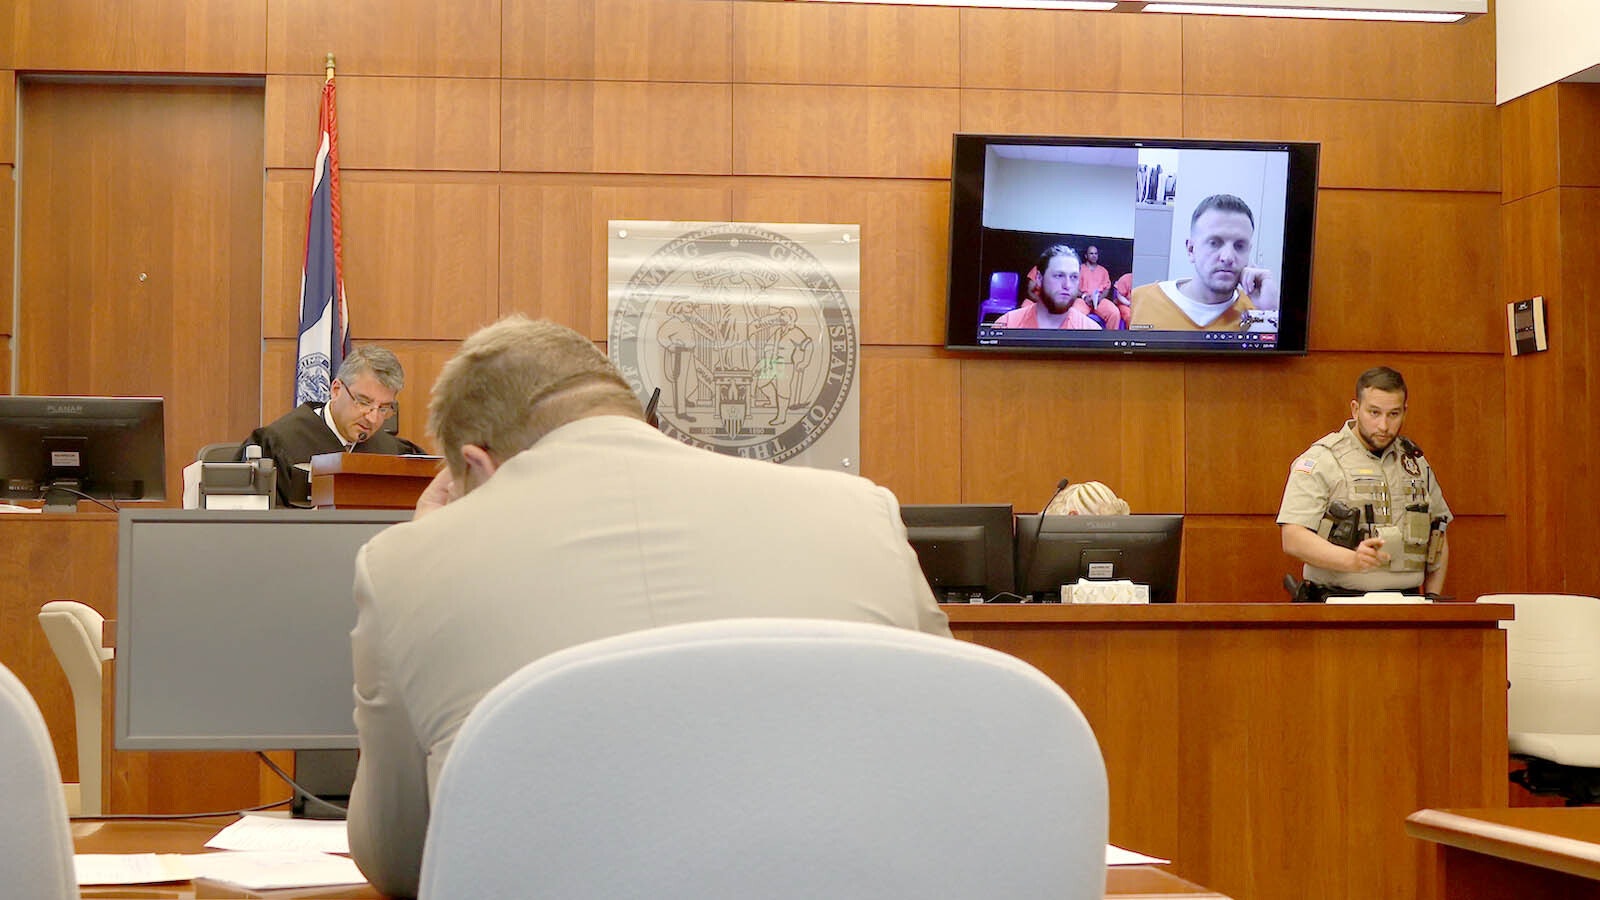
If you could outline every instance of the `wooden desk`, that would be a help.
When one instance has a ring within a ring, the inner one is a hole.
[[[204,844],[232,818],[180,821],[75,821],[72,826],[76,853],[204,853]],[[157,885],[87,887],[81,892],[84,899],[136,896],[150,900],[191,900],[195,898],[271,897],[277,900],[298,900],[302,898],[360,898],[364,900],[382,897],[369,885],[253,893],[205,881]],[[1230,900],[1226,896],[1210,891],[1156,867],[1138,866],[1108,868],[1106,897],[1121,900]]]
[[[1069,692],[1093,726],[1105,757],[1110,785],[1112,842],[1171,859],[1177,871],[1241,900],[1293,898],[1437,898],[1432,852],[1405,837],[1404,818],[1417,808],[1505,806],[1507,799],[1505,643],[1497,621],[1513,617],[1505,605],[1352,606],[1187,603],[1155,606],[946,605],[956,636],[1010,653],[1035,665]]]
[[[317,507],[360,509],[414,509],[422,492],[440,470],[443,461],[432,457],[409,457],[362,453],[332,453],[313,456],[310,462],[312,502]]]
[[[1558,808],[1424,809],[1406,819],[1406,833],[1434,844],[1440,896],[1463,900],[1547,900],[1577,900],[1581,898],[1600,898],[1600,807]]]

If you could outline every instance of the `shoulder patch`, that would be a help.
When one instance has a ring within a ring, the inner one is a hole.
[[[1291,471],[1309,474],[1313,471],[1316,461],[1309,456],[1301,456],[1293,465]]]

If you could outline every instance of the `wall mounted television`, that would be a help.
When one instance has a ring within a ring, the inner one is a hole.
[[[1303,354],[1306,350],[1320,144],[1315,143],[959,134],[954,136],[951,194],[950,272],[946,340],[947,349],[1054,353],[1264,355]]]

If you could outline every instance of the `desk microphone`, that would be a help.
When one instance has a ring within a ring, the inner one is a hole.
[[[661,388],[656,386],[653,390],[644,408],[644,422],[654,428],[659,428],[659,420],[658,409],[661,393]]]
[[[1022,584],[1032,586],[1032,574],[1038,554],[1038,540],[1043,528],[1046,512],[1055,499],[1070,485],[1070,478],[1063,477],[1059,482],[1053,494],[1047,502],[1041,509],[1036,524],[1035,533],[1029,544],[1031,554],[1024,572]],[[1031,590],[1024,598],[1025,602],[1032,602]]]

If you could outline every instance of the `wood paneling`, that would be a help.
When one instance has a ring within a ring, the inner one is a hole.
[[[1560,192],[1560,332],[1552,332],[1552,346],[1558,347],[1561,380],[1553,393],[1535,393],[1520,397],[1521,404],[1557,407],[1562,411],[1545,412],[1548,430],[1534,432],[1531,465],[1557,464],[1562,473],[1552,494],[1532,499],[1561,507],[1558,539],[1563,545],[1563,591],[1600,595],[1600,554],[1594,553],[1595,507],[1600,491],[1592,461],[1600,451],[1600,422],[1593,413],[1600,405],[1600,300],[1600,260],[1592,250],[1596,234],[1600,234],[1600,188],[1563,188]],[[1523,362],[1520,356],[1507,362],[1508,367]],[[1539,513],[1529,525],[1539,525]]]
[[[607,221],[617,219],[720,221],[728,219],[728,191],[705,179],[660,179],[614,178],[594,179],[549,178],[508,184],[501,188],[501,290],[499,315],[519,312],[532,317],[552,319],[582,332],[595,341],[605,341],[607,325]]]
[[[949,177],[951,134],[958,130],[959,107],[957,90],[913,88],[735,85],[733,96],[734,133],[740,135],[733,154],[734,171],[739,174],[880,177],[945,179]]]
[[[861,341],[868,344],[943,346],[948,257],[949,184],[906,180],[813,179],[802,185],[776,179],[755,179],[738,182],[733,191],[733,218],[738,221],[773,222],[822,222],[860,225],[862,254],[861,291]]]
[[[11,71],[0,71],[0,134],[9,137],[15,134],[16,82],[15,73]],[[9,165],[15,163],[15,140],[0,140],[0,163]]]
[[[1482,63],[1495,55],[1495,25],[1491,15],[1447,27],[1418,24],[1374,27],[1374,23],[1200,15],[1180,17],[1183,28],[1183,88],[1186,93],[1244,96],[1305,97],[1393,100],[1440,100],[1492,105],[1495,100],[1495,71]]]
[[[1074,134],[1088,135],[1177,136],[1183,132],[1183,100],[1178,95],[965,89],[960,93],[960,130],[975,133],[1049,134],[1069,130]]]
[[[1148,360],[1135,363],[1081,360],[964,359],[962,366],[961,414],[962,432],[962,501],[1012,503],[1018,512],[1036,512],[1046,503],[1059,478],[1102,481],[1127,500],[1136,513],[1184,512],[1184,363]]]
[[[56,70],[259,74],[265,71],[266,0],[13,0],[15,68],[38,71]]]
[[[11,392],[11,378],[12,338],[8,336],[0,336],[0,394],[7,394]]]
[[[446,4],[422,0],[348,0],[334,4],[320,4],[311,0],[274,0],[268,10],[266,26],[266,57],[269,72],[322,76],[326,53],[335,52],[338,75],[410,75],[496,77],[500,74],[500,0],[455,0]]]
[[[1506,488],[1501,477],[1506,457],[1503,365],[1499,356],[1426,354],[1387,355],[1323,353],[1288,362],[1243,363],[1236,360],[1192,362],[1185,367],[1185,436],[1181,444],[1187,473],[1186,512],[1222,514],[1277,514],[1290,464],[1315,440],[1341,427],[1347,418],[1357,376],[1371,366],[1390,365],[1405,375],[1410,395],[1404,433],[1423,448],[1454,514],[1503,515],[1506,510]],[[1239,448],[1247,443],[1250,452],[1241,460]],[[1219,466],[1219,460],[1239,461]]]
[[[736,5],[725,0],[503,0],[503,78],[533,78],[726,82],[731,73],[732,8]]]
[[[1202,602],[1207,598],[1226,598],[1233,602],[1287,602],[1288,596],[1281,586],[1284,574],[1301,575],[1302,564],[1282,551],[1280,530],[1273,515],[1232,516],[1192,514],[1185,516],[1183,589],[1182,602]],[[1446,575],[1445,593],[1464,600],[1509,589],[1505,586],[1518,583],[1506,573],[1505,548],[1509,536],[1506,516],[1459,516],[1449,527],[1450,558]]]
[[[493,171],[499,167],[500,82],[490,79],[339,76],[337,82],[340,167],[358,169]],[[320,76],[268,76],[266,91],[266,166],[311,168],[317,146],[318,111],[323,80]]]
[[[861,397],[860,474],[893,491],[902,503],[953,503],[961,501],[962,420],[961,415],[961,362],[940,352],[925,350],[897,350],[869,347],[863,349],[861,368]]]
[[[1357,191],[1332,189],[1319,192],[1311,316],[1310,349],[1470,352],[1500,352],[1506,344],[1504,310],[1484,301],[1493,291],[1507,255],[1499,239],[1499,194]],[[1420,291],[1428,293],[1428,303],[1411,302]]]
[[[950,64],[949,48],[959,46],[960,12],[954,8],[924,9],[900,6],[815,3],[740,3],[733,4],[733,78],[736,82],[957,87],[959,67]]]
[[[732,166],[732,110],[730,90],[726,85],[623,82],[539,81],[505,80],[504,89],[502,166],[505,171],[688,174],[728,174]]]
[[[459,338],[495,317],[498,301],[499,237],[499,189],[492,181],[423,181],[425,173],[398,175],[351,171],[342,176],[344,272],[352,336],[367,340],[418,337]],[[270,337],[294,337],[298,332],[299,290],[311,180],[309,171],[288,170],[272,174],[267,187],[265,232],[264,335]]]
[[[1507,203],[1556,186],[1559,176],[1559,149],[1557,87],[1551,86],[1519,97],[1500,107],[1500,133],[1502,160],[1502,200]]]
[[[1184,103],[1185,137],[1208,138],[1320,141],[1322,145],[1320,181],[1321,186],[1410,190],[1499,192],[1500,186],[1498,120],[1494,106],[1479,104],[1208,96],[1186,95]]]
[[[1554,86],[1558,93],[1560,184],[1569,187],[1600,187],[1600,84],[1588,83],[1562,83]]]
[[[200,445],[249,431],[259,387],[262,95],[258,89],[161,85],[34,84],[23,91],[25,168],[18,197],[22,215],[16,387],[20,392],[165,396],[169,496],[178,497],[181,468]]]
[[[962,9],[960,46],[961,86],[969,88],[1004,88],[1038,90],[1118,91],[1132,93],[1177,93],[1183,90],[1180,16],[1139,16],[1047,10]],[[1090,117],[1076,116],[1027,133],[1062,134],[1099,133],[1097,129],[1083,130]]]
[[[459,345],[457,341],[410,340],[406,341],[383,341],[382,345],[393,351],[401,362],[406,381],[398,400],[400,411],[399,434],[431,451],[437,450],[426,429],[428,403],[432,387],[443,365],[455,352]],[[271,422],[291,410],[296,352],[295,340],[287,338],[274,338],[263,341],[261,406],[263,423]],[[357,341],[357,346],[379,342]],[[240,433],[241,439],[250,429]]]
[[[0,165],[0,298],[14,298],[14,261],[16,209],[15,204],[15,168],[9,165]],[[13,329],[12,316],[0,314],[0,336],[10,335]],[[5,365],[5,378],[9,380],[9,365]]]

